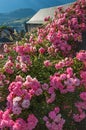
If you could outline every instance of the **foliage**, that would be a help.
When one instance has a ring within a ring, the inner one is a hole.
[[[80,122],[86,118],[86,51],[82,50],[76,53],[75,49],[80,42],[82,42],[82,37],[81,33],[86,29],[86,0],[78,0],[77,2],[65,11],[62,10],[62,8],[57,9],[55,13],[55,17],[52,21],[49,17],[44,20],[48,22],[44,26],[39,28],[35,31],[30,34],[28,34],[26,39],[23,39],[29,42],[24,44],[24,41],[18,42],[11,48],[4,44],[4,54],[0,55],[0,96],[0,101],[2,105],[2,109],[0,112],[0,128],[4,130],[34,130],[32,129],[39,130],[48,130],[46,129],[53,130],[76,130],[75,122]],[[58,12],[59,9],[59,14]]]

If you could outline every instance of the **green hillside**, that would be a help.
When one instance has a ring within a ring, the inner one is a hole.
[[[0,25],[4,25],[16,27],[17,29],[17,27],[22,28],[23,28],[24,24],[24,22],[31,18],[31,17],[37,12],[32,9],[28,8],[24,9],[19,9],[6,14],[4,13],[0,13]]]

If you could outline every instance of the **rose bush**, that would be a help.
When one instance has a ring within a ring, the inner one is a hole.
[[[76,130],[75,122],[80,122],[86,118],[86,50],[81,50],[80,52],[76,52],[76,48],[77,48],[79,44],[82,44],[82,31],[86,30],[86,0],[79,0],[64,11],[62,8],[56,9],[55,16],[53,20],[49,17],[45,18],[46,24],[34,31],[25,39],[29,43],[25,42],[16,42],[11,48],[4,44],[4,54],[0,54],[0,101],[1,105],[0,116],[0,129],[3,130],[48,130],[46,129],[53,130]]]

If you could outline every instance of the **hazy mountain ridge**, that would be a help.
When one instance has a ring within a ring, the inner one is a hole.
[[[19,23],[21,27],[21,23],[22,24],[27,20],[33,16],[36,12],[35,10],[28,8],[24,8],[26,9],[18,9],[14,11],[7,13],[0,13],[0,25],[4,25],[15,26],[19,26]]]
[[[9,17],[14,18],[20,18],[29,16],[29,17],[33,15],[34,15],[35,11],[32,9],[26,8],[24,9],[19,9],[11,12],[7,14]]]

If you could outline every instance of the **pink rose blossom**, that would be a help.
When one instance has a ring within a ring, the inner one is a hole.
[[[80,98],[85,101],[86,101],[86,92],[82,92],[80,95]]]
[[[27,122],[28,120],[28,126],[29,130],[33,130],[36,126],[38,122],[38,119],[32,114],[31,113],[28,117]]]
[[[22,107],[25,108],[29,108],[30,104],[30,101],[28,99],[24,99],[22,103]]]
[[[49,114],[49,117],[54,120],[56,118],[56,114],[55,111],[51,111]]]
[[[14,112],[12,113],[19,115],[20,114],[22,109],[19,107],[15,107],[17,106],[13,107],[12,111]]]
[[[52,66],[52,62],[51,64],[50,60],[46,60],[45,62],[44,60],[44,65],[47,67]]]
[[[44,83],[42,86],[43,91],[44,90],[48,90],[48,86],[49,87],[47,83]]]
[[[42,90],[41,88],[40,88],[36,90],[35,93],[37,96],[41,95],[43,91]]]
[[[44,54],[45,50],[42,46],[39,50],[40,55],[41,54]]]

